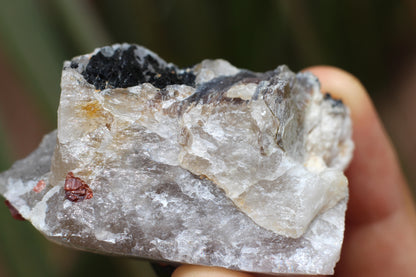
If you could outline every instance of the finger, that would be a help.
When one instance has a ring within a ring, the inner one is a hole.
[[[324,66],[320,66],[307,69],[320,79],[323,92],[329,92],[335,97],[340,97],[350,109],[353,122],[353,137],[355,144],[354,158],[347,172],[350,183],[350,203],[348,212],[351,216],[352,223],[369,222],[378,220],[389,215],[402,208],[404,204],[409,202],[409,192],[398,164],[396,155],[369,97],[361,83],[352,75],[340,69]]]
[[[320,66],[307,69],[318,77],[322,84],[322,90],[342,99],[350,108],[353,121],[353,137],[356,147],[353,159],[347,173],[350,184],[350,199],[348,204],[346,234],[340,263],[336,267],[337,276],[416,276],[413,264],[416,260],[416,234],[415,215],[411,197],[398,163],[397,158],[386,133],[381,124],[376,112],[366,91],[359,81],[349,73],[336,68]]]
[[[252,277],[254,276],[247,273],[233,271],[222,268],[214,267],[199,266],[191,265],[183,265],[179,267],[178,267],[173,274],[172,277]]]

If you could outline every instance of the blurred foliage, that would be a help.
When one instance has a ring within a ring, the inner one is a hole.
[[[278,64],[286,64],[295,71],[314,64],[330,64],[346,69],[361,79],[375,98],[384,93],[396,69],[416,47],[416,25],[407,1],[372,1],[324,0],[308,1],[294,0],[288,1],[256,0],[121,0],[117,1],[107,0],[22,0],[16,1],[0,0],[0,50],[4,53],[11,68],[17,74],[27,90],[29,98],[39,106],[40,116],[52,130],[56,123],[56,111],[58,103],[60,74],[63,61],[73,56],[91,52],[93,48],[116,42],[130,42],[144,45],[157,53],[166,60],[182,66],[190,66],[205,58],[225,58],[236,66],[258,71],[274,69]],[[155,276],[164,270],[155,270],[146,262],[107,257],[64,249],[51,245],[28,223],[15,222],[8,214],[6,209],[0,208],[0,264],[10,276]],[[7,131],[0,125],[0,169],[4,170],[10,165],[12,154],[4,135]]]

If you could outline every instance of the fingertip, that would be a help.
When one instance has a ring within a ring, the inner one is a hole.
[[[253,276],[247,273],[234,271],[222,268],[214,267],[201,266],[191,265],[183,265],[179,267],[178,267],[173,274],[172,277],[251,277]]]
[[[365,118],[370,109],[373,110],[374,108],[365,88],[358,78],[352,74],[342,69],[336,67],[323,65],[321,66],[316,66],[307,68],[303,71],[308,71],[317,76],[321,83],[321,88],[322,92],[328,92],[335,98],[339,98],[350,108],[353,121],[355,121],[359,118]]]

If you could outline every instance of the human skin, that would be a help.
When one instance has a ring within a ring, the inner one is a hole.
[[[358,79],[349,73],[337,68],[326,66],[317,66],[304,69],[316,75],[321,82],[322,92],[329,92],[335,98],[340,98],[350,108],[353,125],[353,137],[355,144],[355,150],[353,159],[346,173],[349,180],[350,195],[347,212],[345,237],[340,260],[335,269],[335,276],[375,276],[379,277],[388,276],[416,276],[416,214],[412,197],[400,168],[396,154],[373,105],[365,89]],[[218,268],[187,265],[183,265],[176,270],[172,277],[235,277],[268,276],[266,275],[257,275]]]

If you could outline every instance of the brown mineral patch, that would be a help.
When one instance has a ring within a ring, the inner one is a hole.
[[[103,110],[101,104],[96,100],[92,100],[94,101],[91,101],[82,106],[81,105],[81,110],[85,112],[88,118],[94,118],[101,117],[103,114]]]

